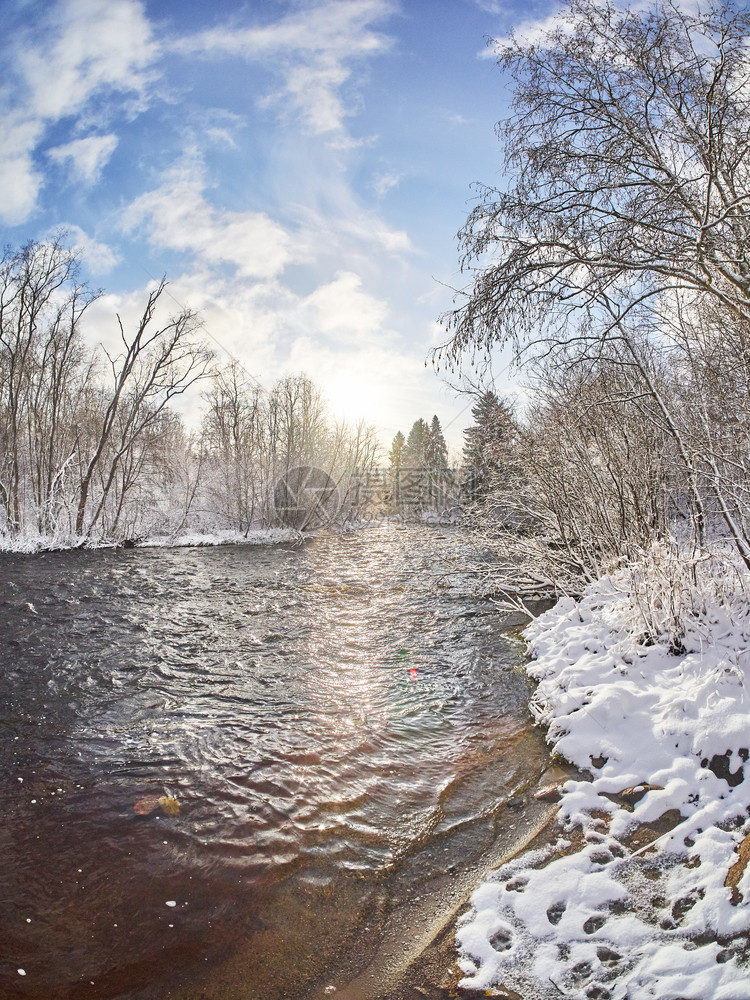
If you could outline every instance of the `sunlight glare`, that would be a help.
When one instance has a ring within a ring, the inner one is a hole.
[[[360,376],[354,376],[349,373],[341,373],[325,388],[332,412],[336,418],[355,424],[361,420],[371,424],[382,420],[385,409],[385,395],[382,386],[377,385],[374,381],[366,380]]]

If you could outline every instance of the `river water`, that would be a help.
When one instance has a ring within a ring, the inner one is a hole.
[[[473,595],[466,543],[456,531],[388,523],[365,531],[318,536],[302,545],[84,551],[0,557],[0,808],[0,996],[63,1000],[82,997],[203,1000],[298,998],[332,980],[343,955],[374,947],[383,921],[402,900],[429,891],[431,875],[457,872],[495,837],[498,808],[542,772],[545,760],[542,736],[530,726],[520,644],[502,633],[503,619],[489,603]],[[180,815],[136,815],[135,803],[167,791],[180,802]]]

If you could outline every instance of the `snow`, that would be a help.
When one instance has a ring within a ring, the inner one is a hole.
[[[288,528],[268,528],[253,530],[245,533],[241,532],[227,531],[208,533],[193,533],[176,536],[153,536],[138,543],[139,547],[173,547],[231,545],[272,544],[286,543],[298,541],[305,536],[296,530]]]
[[[743,768],[750,744],[750,607],[741,570],[719,554],[700,567],[683,602],[690,608],[683,634],[678,636],[662,582],[644,598],[648,574],[625,569],[590,586],[578,602],[566,597],[526,628],[530,654],[529,673],[539,681],[530,706],[554,751],[587,773],[583,779],[564,782],[558,814],[563,836],[557,845],[519,857],[500,869],[472,895],[471,910],[460,919],[457,932],[465,987],[483,990],[499,982],[537,1000],[563,996],[595,1000],[742,1000],[750,997],[750,872],[745,869],[735,891],[725,885],[728,870],[738,860],[737,846],[750,831],[750,766]],[[618,793],[642,783],[655,786],[632,805]],[[674,653],[678,637],[685,652]]]
[[[296,530],[287,528],[261,528],[244,533],[232,531],[196,532],[179,535],[154,535],[138,541],[136,547],[172,547],[275,544],[295,542],[307,536]],[[24,554],[31,554],[44,551],[73,549],[82,547],[91,548],[115,548],[117,543],[110,540],[85,539],[74,535],[37,535],[28,533],[12,536],[0,533],[0,551]]]

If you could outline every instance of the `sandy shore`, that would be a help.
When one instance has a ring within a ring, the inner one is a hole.
[[[355,946],[344,958],[339,968],[332,970],[326,981],[306,995],[306,1000],[322,1000],[333,997],[337,1000],[410,1000],[422,996],[431,999],[476,995],[476,991],[460,990],[457,985],[463,974],[456,964],[455,926],[457,918],[468,909],[472,892],[498,867],[531,848],[554,842],[558,834],[555,818],[557,806],[534,799],[536,789],[553,782],[564,780],[573,773],[573,769],[552,766],[532,785],[505,805],[499,817],[499,836],[480,859],[457,873],[443,875],[432,880],[416,901],[407,900],[393,911],[385,922],[377,949],[363,968],[362,952]],[[512,998],[518,995],[508,991],[495,994]],[[332,988],[333,983],[345,984]]]

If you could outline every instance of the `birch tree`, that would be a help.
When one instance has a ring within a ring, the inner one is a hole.
[[[448,319],[454,335],[446,351],[454,356],[466,348],[491,348],[500,339],[521,343],[524,337],[556,342],[574,319],[578,336],[603,337],[634,309],[668,291],[695,293],[713,298],[735,316],[750,319],[750,61],[746,41],[750,26],[750,11],[727,0],[684,9],[666,2],[623,12],[610,2],[570,0],[555,27],[538,42],[509,41],[499,52],[499,64],[514,79],[514,113],[497,127],[505,152],[505,188],[479,186],[479,200],[460,235],[463,265],[471,277],[470,292]]]
[[[30,242],[19,249],[6,248],[0,260],[0,436],[4,450],[0,462],[0,495],[10,531],[17,533],[24,527],[26,515],[40,532],[52,530],[56,518],[62,477],[77,448],[75,410],[76,402],[91,381],[92,367],[80,333],[81,318],[96,296],[79,278],[79,259],[58,237],[45,242]]]
[[[259,384],[247,377],[238,363],[234,362],[217,374],[204,397],[208,408],[203,420],[202,447],[211,469],[207,491],[212,510],[218,515],[221,525],[242,532],[247,532],[253,524],[258,513],[263,512],[263,502],[270,492],[265,477],[267,442],[265,435],[265,393]]]

